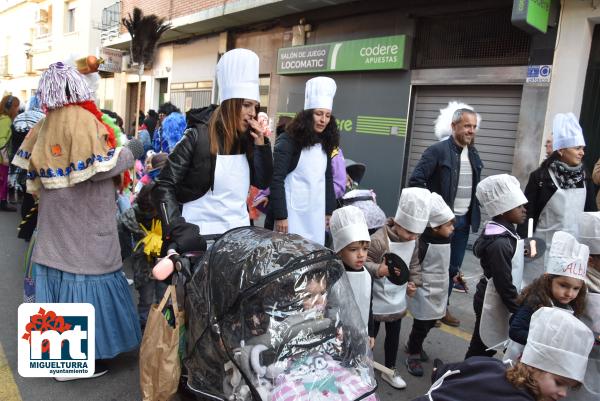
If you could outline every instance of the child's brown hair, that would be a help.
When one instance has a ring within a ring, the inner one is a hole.
[[[517,304],[522,305],[526,305],[530,307],[535,311],[541,307],[553,307],[552,296],[552,281],[557,278],[562,276],[550,274],[543,274],[532,282],[530,285],[523,289],[522,293],[517,300]],[[576,298],[568,304],[573,308],[574,316],[580,316],[583,312],[585,305],[585,299],[587,292],[587,288],[584,281]]]
[[[506,378],[515,387],[526,391],[533,395],[536,401],[541,401],[543,397],[540,392],[538,383],[534,376],[534,372],[544,372],[539,369],[530,366],[520,362],[516,363],[518,364],[506,370]],[[579,383],[574,389],[580,387]]]

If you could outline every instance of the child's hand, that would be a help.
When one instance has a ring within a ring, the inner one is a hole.
[[[412,297],[415,295],[417,288],[414,282],[408,282],[407,285],[407,290],[406,292],[407,296]]]
[[[375,338],[373,337],[369,337],[369,345],[370,349],[373,349],[375,345]]]
[[[262,198],[254,201],[252,205],[253,207],[257,207],[261,206],[266,208],[269,202],[269,198],[268,197],[264,197]]]
[[[287,234],[288,232],[288,221],[287,219],[283,219],[281,220],[276,220],[275,223],[275,231],[280,233]]]
[[[387,265],[386,266],[385,257],[379,266],[377,272],[377,276],[380,277],[385,277],[389,275],[389,269]]]

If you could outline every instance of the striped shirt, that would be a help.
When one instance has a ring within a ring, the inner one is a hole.
[[[468,154],[468,148],[466,145],[461,152],[458,184],[455,198],[453,211],[455,215],[460,216],[465,215],[468,211],[471,202],[472,190],[472,170]]]

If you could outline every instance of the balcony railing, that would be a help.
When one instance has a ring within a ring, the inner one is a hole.
[[[121,2],[116,2],[110,6],[103,9],[102,14],[102,21],[99,27],[101,33],[100,37],[102,42],[104,42],[115,38],[119,36],[120,18],[121,6]]]

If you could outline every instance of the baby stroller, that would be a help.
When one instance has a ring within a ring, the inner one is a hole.
[[[241,400],[270,401],[323,399],[345,401],[364,399],[375,400],[376,383],[373,372],[367,332],[362,322],[343,266],[330,250],[295,235],[285,235],[256,227],[244,227],[229,231],[216,241],[195,267],[193,275],[186,285],[185,309],[188,319],[184,365],[187,372],[186,392],[201,400]]]

